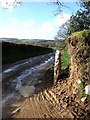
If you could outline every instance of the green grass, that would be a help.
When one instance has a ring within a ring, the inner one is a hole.
[[[80,98],[87,97],[88,95],[84,93],[86,92],[82,91],[80,94]]]
[[[64,52],[64,56],[63,54],[61,58],[62,65],[62,69],[63,69],[67,68],[70,62],[70,57],[69,59],[68,51],[66,49]]]

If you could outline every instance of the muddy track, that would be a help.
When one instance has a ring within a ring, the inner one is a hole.
[[[26,60],[24,60],[20,62],[18,62],[10,66],[9,64],[9,67],[5,69],[5,65],[4,67],[2,81],[2,100],[3,108],[5,108],[10,101],[13,100],[15,101],[18,100],[16,99],[21,97],[20,90],[21,86],[26,85],[34,85],[34,87],[37,83],[38,84],[42,82],[41,79],[46,72],[52,65],[54,61],[54,53],[48,53],[50,54],[43,55],[36,57],[31,58]],[[4,114],[4,109],[2,109],[3,111]]]
[[[53,61],[50,56],[49,58],[50,60],[49,62],[45,62],[48,64],[43,64],[38,67],[28,76],[26,76],[26,78],[22,80],[25,85],[27,85],[31,83],[30,81],[32,78],[32,85],[35,85],[36,90],[34,94],[33,93],[31,97],[25,98],[24,97],[20,95],[19,88],[17,92],[16,88],[11,90],[14,91],[14,95],[9,93],[10,94],[6,94],[6,95],[10,95],[12,96],[6,99],[4,98],[3,100],[3,108],[2,112],[3,118],[56,118],[54,119],[62,118],[66,118],[70,119],[75,118],[85,118],[84,119],[89,117],[86,116],[90,114],[88,114],[89,107],[87,110],[87,103],[83,104],[83,106],[82,107],[81,102],[77,102],[79,101],[76,96],[76,95],[73,94],[71,88],[72,87],[69,81],[70,78],[65,76],[63,73],[63,79],[59,79],[61,80],[55,85],[53,85],[53,70],[52,65]],[[35,81],[35,78],[39,78],[37,79]],[[16,84],[19,84],[17,81]],[[5,94],[4,92],[4,97],[5,97]],[[39,74],[40,76],[37,75]],[[86,119],[88,120],[90,119]]]
[[[71,119],[74,118],[83,118],[85,117],[86,119],[85,115],[85,111],[83,107],[82,108],[78,102],[78,104],[76,107],[75,104],[77,104],[77,102],[76,102],[74,97],[70,96],[66,96],[69,95],[69,94],[70,91],[65,91],[59,87],[65,88],[65,84],[62,83],[64,82],[61,82],[57,84],[57,86],[52,86],[52,87],[47,89],[32,96],[21,103],[20,102],[21,107],[20,111],[16,113],[16,114],[11,117],[16,118],[56,118],[54,119],[63,118]],[[59,91],[57,92],[56,93],[56,94],[52,91]],[[63,92],[65,93],[63,94],[60,93]],[[64,81],[67,82],[68,78],[67,80]],[[68,94],[65,96],[64,94]],[[60,91],[57,90],[59,89]],[[58,96],[57,94],[58,92]],[[67,88],[68,90],[68,87]]]

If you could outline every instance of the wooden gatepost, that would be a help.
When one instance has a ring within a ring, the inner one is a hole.
[[[58,50],[57,49],[55,55],[55,59],[54,72],[54,86],[56,84],[60,77],[61,73],[61,52]]]

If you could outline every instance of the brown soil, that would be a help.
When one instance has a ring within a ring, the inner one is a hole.
[[[36,85],[36,93],[29,98],[25,98],[21,96],[16,96],[18,97],[14,98],[6,104],[4,109],[3,107],[3,118],[84,118],[85,120],[87,119],[89,120],[90,116],[89,108],[87,106],[87,101],[83,102],[80,102],[79,98],[77,98],[77,94],[73,94],[72,91],[72,86],[69,82],[70,78],[67,76],[66,71],[63,71],[61,77],[61,78],[57,84],[53,86],[53,77],[52,79],[53,73],[53,68],[50,68],[46,73],[44,77],[43,78],[43,82],[39,84]],[[62,77],[63,76],[65,77]]]

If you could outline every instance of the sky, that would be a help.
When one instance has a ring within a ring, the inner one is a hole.
[[[22,2],[22,4],[21,5],[14,8],[6,9],[3,8],[1,4],[0,7],[0,38],[11,38],[28,39],[42,39],[51,40],[55,37],[58,30],[60,26],[68,20],[72,14],[76,14],[75,13],[79,8],[79,6],[75,3],[77,2],[69,2],[63,3],[69,8],[62,8],[62,12],[60,14],[56,15],[55,14],[57,10],[57,6],[55,4],[47,2]]]

